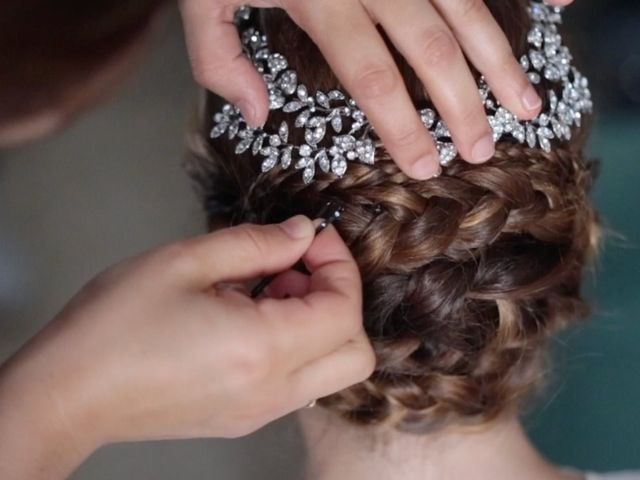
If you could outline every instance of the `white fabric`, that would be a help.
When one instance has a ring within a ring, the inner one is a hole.
[[[640,471],[626,471],[624,472],[598,473],[592,472],[585,472],[586,480],[640,480]]]

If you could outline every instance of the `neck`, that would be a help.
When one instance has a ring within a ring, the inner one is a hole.
[[[401,478],[405,480],[440,480],[457,479],[480,480],[511,480],[515,478],[522,480],[576,480],[583,477],[554,466],[545,460],[530,442],[516,416],[506,415],[489,424],[479,427],[462,427],[450,428],[426,435],[417,435],[392,431],[382,431],[373,427],[360,427],[349,424],[321,407],[300,410],[297,415],[308,450],[307,480],[389,480]]]

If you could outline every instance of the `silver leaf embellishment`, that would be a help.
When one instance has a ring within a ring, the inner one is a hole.
[[[262,163],[261,169],[263,173],[273,169],[278,162],[278,156],[276,155],[271,155],[265,159]]]
[[[331,125],[333,129],[336,133],[341,133],[343,126],[342,116],[336,115],[331,121]]]
[[[279,136],[283,144],[288,142],[289,132],[288,126],[286,122],[287,121],[283,121],[280,126],[279,129]]]
[[[235,149],[235,154],[239,155],[240,154],[244,153],[250,147],[252,143],[252,139],[251,138],[247,138],[242,140],[242,141],[238,143]]]
[[[302,111],[297,117],[295,121],[295,125],[297,128],[301,128],[305,126],[311,114],[311,111],[307,109],[307,110]]]
[[[299,101],[294,100],[284,105],[283,111],[287,113],[294,112],[299,110],[303,108],[306,104]]]
[[[315,160],[323,172],[327,173],[330,171],[331,167],[331,163],[325,150],[323,149],[316,154],[315,159]]]

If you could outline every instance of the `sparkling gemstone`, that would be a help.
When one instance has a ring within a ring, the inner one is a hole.
[[[278,156],[276,155],[271,155],[269,156],[263,160],[261,167],[262,172],[266,172],[272,169],[277,165],[278,161]]]
[[[342,130],[343,126],[342,117],[338,115],[337,115],[331,120],[331,124],[333,129],[336,133],[340,133]]]
[[[287,143],[289,134],[288,124],[284,121],[280,125],[278,133],[280,139],[283,143]]]
[[[287,113],[294,112],[299,110],[303,108],[306,104],[302,102],[294,100],[294,101],[289,102],[285,105],[284,106],[283,111]]]
[[[293,148],[294,147],[291,146],[287,147],[282,150],[280,159],[282,168],[287,169],[290,165],[292,161],[292,154]]]
[[[323,123],[315,128],[310,128],[306,129],[305,134],[305,138],[306,142],[310,145],[315,145],[322,141],[326,133],[326,125]],[[308,122],[310,123],[313,118]]]
[[[539,27],[535,27],[529,32],[528,37],[528,42],[539,48],[542,46],[544,35],[542,31]]]
[[[282,142],[281,138],[277,135],[270,135],[269,138],[269,142],[270,146],[275,147],[276,147],[280,146]]]
[[[229,126],[229,130],[227,130],[227,133],[229,137],[229,140],[233,140],[236,136],[237,135],[239,130],[240,130],[240,122],[237,120],[230,125]]]
[[[252,143],[252,139],[250,138],[246,138],[241,141],[236,145],[235,152],[238,155],[243,153],[250,147]]]
[[[536,133],[534,128],[531,124],[527,124],[526,129],[526,136],[527,144],[528,144],[530,148],[535,148],[537,141]]]
[[[548,138],[539,138],[540,144],[543,150],[548,153],[551,151],[551,144]]]
[[[226,123],[220,123],[214,126],[212,130],[211,129],[210,137],[213,138],[217,138],[223,135],[226,130],[227,129],[229,124],[225,122]]]
[[[512,134],[512,136],[520,143],[524,143],[526,134],[524,125],[519,124],[513,129]]]
[[[238,132],[238,137],[243,138],[249,138],[249,137],[253,138],[254,136],[255,130],[252,128],[248,126]]]
[[[372,165],[375,161],[375,146],[371,140],[364,140],[356,142],[356,152],[359,160],[363,163]]]
[[[457,149],[453,144],[449,143],[438,143],[438,147],[441,165],[449,165],[453,161],[457,154]]]
[[[313,179],[315,175],[315,168],[311,165],[304,169],[303,174],[303,180],[305,184],[309,184]]]
[[[535,50],[531,50],[529,54],[529,57],[534,68],[535,69],[539,71],[545,65],[546,61],[545,57],[544,56],[541,52]]]
[[[306,144],[303,144],[299,149],[299,154],[304,157],[309,157],[311,154],[313,150],[312,147]]]
[[[436,137],[451,137],[450,132],[445,124],[442,120],[437,123],[434,133]]]
[[[347,167],[347,162],[344,157],[340,156],[334,156],[331,162],[331,171],[341,178],[346,173]]]
[[[435,120],[436,115],[434,111],[430,109],[425,109],[420,111],[420,116],[423,123],[427,128],[431,128]]]
[[[301,128],[305,126],[311,114],[311,111],[307,109],[308,110],[303,110],[297,117],[295,121],[295,125],[297,128]]]
[[[271,71],[274,75],[287,68],[288,64],[286,59],[280,54],[274,53],[269,57],[268,61],[268,65]]]
[[[558,81],[561,77],[559,69],[554,65],[547,65],[544,70],[544,76],[547,80],[554,81]]]
[[[323,149],[316,154],[315,159],[316,162],[323,172],[327,173],[330,171],[331,167],[331,163],[325,150]]]
[[[344,152],[349,151],[354,149],[356,144],[356,138],[350,135],[343,135],[341,136],[334,137],[334,144]]]
[[[306,86],[302,85],[299,85],[297,89],[297,95],[299,99],[303,102],[307,102],[309,98],[308,90],[307,90]]]
[[[283,72],[279,79],[277,83],[280,89],[287,95],[292,95],[296,90],[298,81],[296,72],[292,70],[288,70]]]
[[[319,90],[316,94],[316,100],[318,104],[325,108],[329,109],[330,107],[329,99],[327,95],[320,91]]]
[[[279,90],[273,90],[269,95],[270,110],[277,110],[281,108],[285,105],[285,98]]]
[[[252,153],[254,156],[258,154],[262,148],[264,141],[267,136],[267,135],[263,133],[258,136],[253,143],[252,149]]]

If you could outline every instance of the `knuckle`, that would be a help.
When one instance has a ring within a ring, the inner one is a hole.
[[[355,76],[354,81],[354,90],[359,91],[361,95],[368,99],[374,99],[392,93],[398,84],[398,75],[393,67],[380,65],[369,65],[361,68]]]
[[[205,87],[210,86],[216,82],[218,78],[219,72],[219,66],[214,64],[206,63],[196,60],[192,61],[192,62],[192,69],[194,78],[196,82],[200,85]]]
[[[426,129],[422,128],[414,128],[416,127],[405,130],[396,132],[390,140],[393,145],[397,148],[407,149],[421,144],[424,140],[427,134]]]
[[[228,363],[230,372],[232,372],[235,379],[250,389],[263,382],[269,375],[273,368],[274,359],[273,350],[270,341],[260,338],[260,340],[242,339],[242,341],[235,342],[231,352],[228,357]]]
[[[426,30],[423,34],[422,51],[422,56],[425,60],[427,65],[433,67],[437,67],[445,65],[452,61],[459,54],[459,48],[457,42],[453,36],[452,33],[443,28],[438,27]]]
[[[180,241],[161,248],[157,256],[160,264],[172,272],[188,274],[192,273],[196,267],[197,263],[193,257],[191,250],[186,242],[187,241]]]
[[[458,0],[457,4],[459,11],[459,16],[463,18],[475,17],[481,11],[484,6],[483,0]]]
[[[458,114],[458,121],[462,131],[473,134],[472,131],[477,131],[481,125],[485,131],[489,128],[488,125],[484,127],[486,123],[486,115],[483,114],[479,103],[478,106],[461,108]],[[478,126],[478,128],[471,128]]]
[[[192,73],[195,80],[198,84],[204,87],[214,89],[221,84],[228,83],[228,79],[232,78],[234,67],[233,62],[224,62],[220,60],[206,57],[204,53],[194,55],[191,59]]]
[[[302,27],[307,23],[307,18],[309,14],[310,6],[310,2],[301,0],[278,0],[279,7],[285,10],[291,19],[293,19],[295,23]]]
[[[269,256],[270,250],[268,246],[269,243],[266,235],[260,228],[255,225],[250,225],[245,225],[238,226],[239,242],[246,245],[246,251],[255,252],[259,258],[264,258]]]

